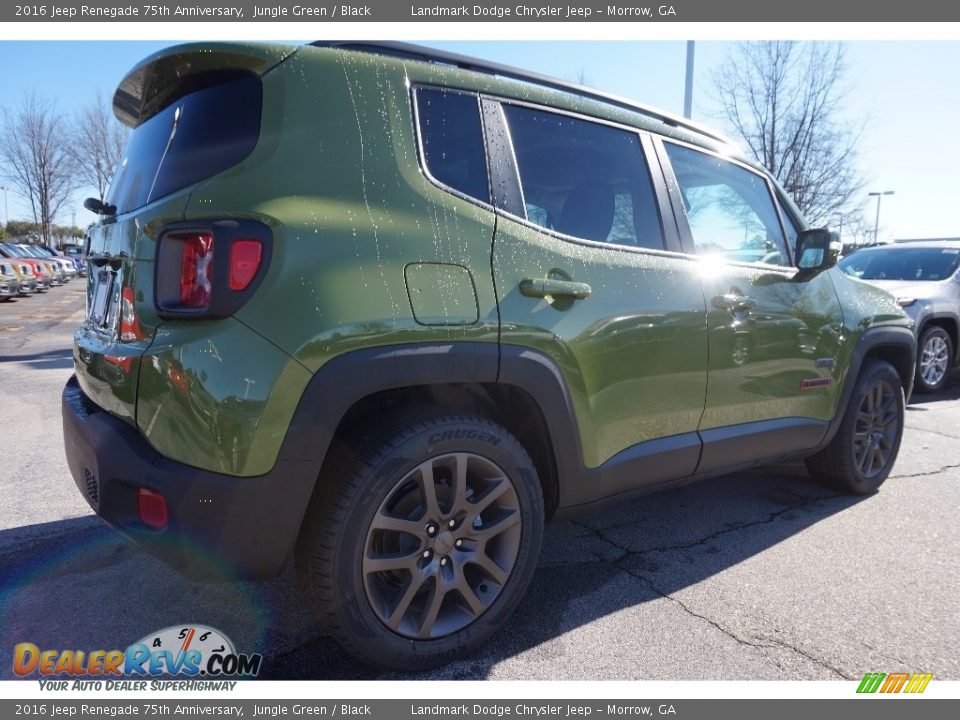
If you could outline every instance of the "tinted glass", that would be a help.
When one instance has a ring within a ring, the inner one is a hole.
[[[131,135],[120,168],[107,196],[107,202],[117,207],[118,213],[128,212],[182,188],[218,173],[238,163],[252,151],[258,140],[261,108],[261,86],[259,78],[253,75],[244,75],[239,78],[201,89],[184,96],[136,128]]]
[[[948,278],[956,271],[960,262],[960,248],[924,248],[893,247],[888,248],[856,252],[840,261],[839,267],[852,276],[867,280],[939,281]]]
[[[419,125],[425,164],[431,176],[439,182],[468,196],[489,204],[489,185],[478,97],[470,94],[422,88],[416,92]]]
[[[767,183],[763,177],[742,167],[714,156],[670,143],[664,143],[680,188],[693,241],[698,254],[717,254],[727,260],[745,262],[760,262],[779,265],[789,265],[784,235]]]
[[[528,221],[543,227],[571,236],[597,241],[659,249],[664,248],[659,215],[648,167],[637,135],[632,133],[591,122],[518,106],[505,105],[504,110],[513,143]]]

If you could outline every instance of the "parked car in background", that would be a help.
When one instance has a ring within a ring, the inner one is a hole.
[[[0,300],[6,301],[19,295],[21,291],[20,283],[16,275],[10,262],[0,262]]]
[[[841,260],[838,266],[849,275],[887,290],[896,296],[898,302],[914,320],[918,343],[918,354],[915,383],[917,389],[927,392],[939,390],[946,382],[949,369],[960,360],[960,247],[960,241],[931,241],[870,247],[863,249]]]
[[[49,258],[54,258],[75,271],[71,274],[71,278],[78,275],[85,276],[86,264],[81,255],[77,256],[69,255],[64,252],[59,251],[52,247],[44,245],[32,246],[40,253]]]
[[[39,246],[22,243],[15,245],[24,253],[47,264],[52,278],[53,284],[64,284],[76,275],[76,271],[72,264],[49,256],[39,250]],[[70,267],[66,267],[69,263]]]
[[[25,297],[41,291],[41,289],[31,267],[21,259],[17,258],[7,260],[13,273],[20,285],[20,296]]]
[[[46,264],[42,261],[28,255],[21,250],[15,245],[11,243],[0,242],[0,257],[18,260],[29,267],[37,283],[38,291],[44,291],[50,288],[52,283],[52,278]]]

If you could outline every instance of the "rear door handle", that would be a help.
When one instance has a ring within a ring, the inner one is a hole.
[[[531,279],[527,278],[520,282],[520,291],[522,295],[529,297],[543,297],[547,296],[560,297],[571,297],[575,299],[586,299],[592,292],[591,286],[587,283],[549,278]]]
[[[731,293],[714,296],[712,301],[715,308],[720,309],[747,311],[756,309],[759,306],[756,300],[747,296]]]

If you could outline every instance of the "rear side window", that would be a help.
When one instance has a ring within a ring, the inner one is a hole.
[[[504,111],[514,147],[527,220],[542,227],[577,238],[622,245],[662,249],[663,241],[659,214],[647,164],[637,134],[591,122],[520,106],[504,105]]]
[[[490,200],[488,175],[478,97],[472,94],[426,88],[419,88],[416,92],[417,112],[424,163],[430,175],[438,182],[467,196],[488,204]]]
[[[128,212],[231,167],[245,158],[254,148],[259,137],[262,94],[260,79],[253,74],[244,74],[237,78],[197,90],[182,97],[143,123],[134,130],[127,145],[121,165],[108,193],[107,202],[116,206],[118,213]]]

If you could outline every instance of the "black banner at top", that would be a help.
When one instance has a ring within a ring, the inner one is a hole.
[[[321,0],[179,0],[151,0],[150,4],[124,0],[40,0],[30,3],[3,4],[0,8],[0,22],[402,22],[749,22],[948,22],[960,20],[960,3],[935,0],[856,0],[839,3],[834,0],[805,0],[801,2],[773,2],[765,0],[617,0],[613,2],[584,0],[570,2],[487,0],[460,2],[453,0],[366,0],[362,2],[338,3]]]

